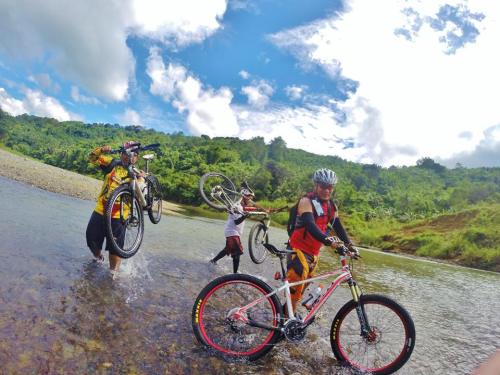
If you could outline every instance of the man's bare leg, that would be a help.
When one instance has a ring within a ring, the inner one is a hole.
[[[112,272],[112,274],[116,273],[118,270],[119,266],[121,262],[121,258],[118,256],[113,254],[109,254],[109,257],[110,269]]]

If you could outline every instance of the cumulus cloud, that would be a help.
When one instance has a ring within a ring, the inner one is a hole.
[[[41,89],[50,91],[51,92],[55,93],[59,93],[61,89],[60,85],[52,80],[49,74],[43,73],[39,74],[37,74],[29,76],[28,79],[29,81],[33,82],[38,85]]]
[[[132,2],[132,13],[134,20],[134,32],[138,35],[148,37],[167,44],[175,46],[184,46],[191,43],[201,42],[212,34],[222,26],[220,22],[226,10],[226,0],[201,1],[197,0],[184,0],[181,2],[173,0],[136,0]]]
[[[57,99],[45,95],[41,92],[37,90],[25,89],[25,96],[23,100],[16,99],[8,94],[4,88],[0,88],[0,108],[6,112],[14,116],[20,115],[26,113],[44,117],[49,117],[54,118],[60,121],[79,120],[79,117],[70,113],[61,105]]]
[[[89,104],[98,104],[100,103],[98,99],[93,97],[89,97],[84,95],[80,93],[79,88],[76,86],[72,86],[71,89],[71,96],[74,101],[78,103]]]
[[[245,86],[241,89],[242,93],[246,95],[248,99],[248,103],[252,106],[260,108],[265,107],[269,102],[270,96],[275,92],[271,85],[264,80],[259,80],[261,81],[256,81],[251,84],[253,85]]]
[[[248,71],[242,70],[239,72],[239,76],[242,78],[246,80],[250,78],[250,73],[246,72]]]
[[[304,94],[308,87],[305,85],[301,85],[299,86],[295,85],[285,86],[285,92],[288,97],[292,100],[298,100],[302,98]]]
[[[295,108],[283,105],[275,105],[263,110],[258,110],[251,107],[235,106],[235,111],[241,128],[240,137],[245,139],[261,136],[268,142],[279,136],[282,137],[290,148],[300,148],[318,154],[334,154],[343,157],[347,157],[349,152],[349,146],[345,141],[356,137],[356,129],[341,126],[337,113],[328,106],[309,105]]]
[[[42,61],[52,67],[62,77],[73,81],[93,95],[115,101],[126,100],[129,88],[129,80],[135,70],[135,60],[126,43],[128,37],[133,35],[151,38],[173,46],[184,46],[190,43],[199,42],[208,37],[221,27],[220,21],[226,10],[226,2],[222,0],[203,2],[192,0],[180,2],[172,0],[130,0],[106,2],[95,0],[72,3],[70,7],[65,0],[45,0],[42,7],[37,0],[28,0],[20,2],[16,0],[5,0],[0,3],[0,51],[13,59],[20,58]]]
[[[120,122],[124,125],[141,125],[142,123],[141,117],[138,112],[132,109],[128,108],[125,109],[125,110],[119,117]]]
[[[500,125],[496,125],[485,130],[483,134],[484,136],[474,150],[467,152],[458,153],[447,159],[438,159],[439,162],[449,167],[453,167],[457,164],[467,167],[496,167],[500,166]]]
[[[366,139],[360,139],[355,144],[358,157],[387,165],[414,164],[421,156],[448,158],[460,152],[473,152],[482,140],[484,131],[500,121],[495,92],[500,83],[500,76],[497,72],[500,61],[500,56],[492,53],[500,37],[499,4],[485,0],[467,3],[463,1],[410,2],[401,0],[388,0],[383,3],[358,0],[346,1],[346,12],[307,25],[273,34],[270,38],[276,45],[294,54],[304,68],[319,66],[328,75],[342,84],[350,80],[358,85],[347,90],[348,98],[345,103],[339,103],[339,109],[345,110],[345,123],[358,129],[358,135],[368,128],[380,129],[370,133],[378,147],[372,147]],[[364,116],[372,119],[371,125],[357,119],[352,108],[366,112]],[[372,15],[384,13],[384,22]],[[407,30],[411,35],[407,39],[400,30]],[[370,111],[359,103],[369,103]]]
[[[238,134],[239,128],[236,117],[230,105],[233,97],[231,90],[223,87],[216,90],[204,86],[200,80],[189,73],[182,65],[170,63],[166,67],[158,48],[152,48],[148,59],[147,74],[151,78],[150,93],[160,96],[169,103],[181,113],[186,115],[186,119],[189,130],[195,135],[224,136],[234,136]]]

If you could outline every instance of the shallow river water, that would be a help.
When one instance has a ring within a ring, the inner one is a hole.
[[[197,344],[191,329],[191,310],[196,296],[209,281],[231,271],[231,258],[223,258],[215,268],[207,261],[224,246],[223,222],[217,220],[164,216],[158,226],[146,221],[144,241],[138,254],[123,263],[119,277],[112,281],[106,265],[94,264],[85,243],[85,231],[94,203],[55,194],[0,178],[0,202],[3,212],[0,222],[0,374],[250,374],[351,373],[337,365],[330,348],[329,333],[331,322],[336,312],[349,298],[348,289],[338,288],[301,343],[282,342],[260,361],[246,364],[226,362],[209,354]],[[413,356],[397,374],[467,374],[500,346],[500,274],[480,271],[364,250],[362,261],[356,263],[354,273],[366,293],[386,294],[405,306],[414,319],[417,335]],[[254,265],[245,253],[240,268],[241,272],[255,274],[270,280],[278,267],[276,259],[269,259],[262,265]],[[286,238],[284,231],[273,228],[270,241],[280,246]],[[325,270],[339,263],[335,257],[324,254],[320,268]],[[246,235],[253,222],[248,222],[243,240],[246,249]]]

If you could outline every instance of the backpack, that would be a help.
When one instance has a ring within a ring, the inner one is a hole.
[[[298,204],[299,206],[300,198],[295,205],[290,208],[289,212],[289,216],[287,224],[287,232],[290,238],[295,228],[297,222]],[[335,217],[331,215],[331,208],[333,207],[337,213],[337,207],[334,201],[330,198],[328,206],[328,213],[329,223]],[[314,220],[318,217],[313,203],[313,210]],[[308,197],[312,202],[312,198],[308,195],[304,195],[301,199],[304,197]],[[304,238],[307,232],[308,231],[304,231]]]

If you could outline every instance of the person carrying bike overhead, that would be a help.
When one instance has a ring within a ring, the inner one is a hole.
[[[256,205],[252,200],[254,197],[254,193],[250,190],[244,187],[240,192],[242,199],[234,206],[233,211],[229,213],[227,221],[225,225],[224,232],[226,239],[226,243],[225,248],[218,253],[210,262],[214,264],[225,256],[230,255],[233,260],[233,273],[237,273],[239,267],[240,257],[243,253],[243,249],[240,238],[243,233],[244,225],[244,221],[248,216],[247,212],[260,210],[265,211],[264,209]]]
[[[111,147],[107,145],[95,148],[89,155],[89,161],[93,164],[99,166],[105,175],[102,187],[97,200],[95,208],[89,220],[86,232],[86,240],[88,246],[96,260],[103,261],[102,246],[106,237],[105,221],[104,217],[107,201],[110,197],[113,191],[121,184],[123,180],[129,177],[127,168],[130,164],[134,165],[138,159],[139,143],[134,141],[127,141],[123,145],[119,160],[108,154],[112,151]],[[115,254],[110,243],[106,239],[106,245],[105,249],[109,252],[109,261],[110,269],[113,274],[118,270],[120,264],[121,258]],[[119,242],[123,243],[125,236],[125,226],[117,219],[112,219],[113,233],[117,234]]]
[[[320,249],[324,245],[329,246],[333,244],[334,239],[328,235],[330,224],[336,234],[350,250],[357,251],[353,246],[337,214],[337,208],[331,197],[337,182],[337,175],[331,170],[322,168],[314,172],[313,177],[314,189],[299,200],[297,207],[297,213],[289,241],[289,245],[295,252],[289,259],[287,265],[287,277],[290,283],[307,279],[313,277],[319,259]],[[301,300],[305,284],[290,288],[293,311],[296,311],[297,302]]]

